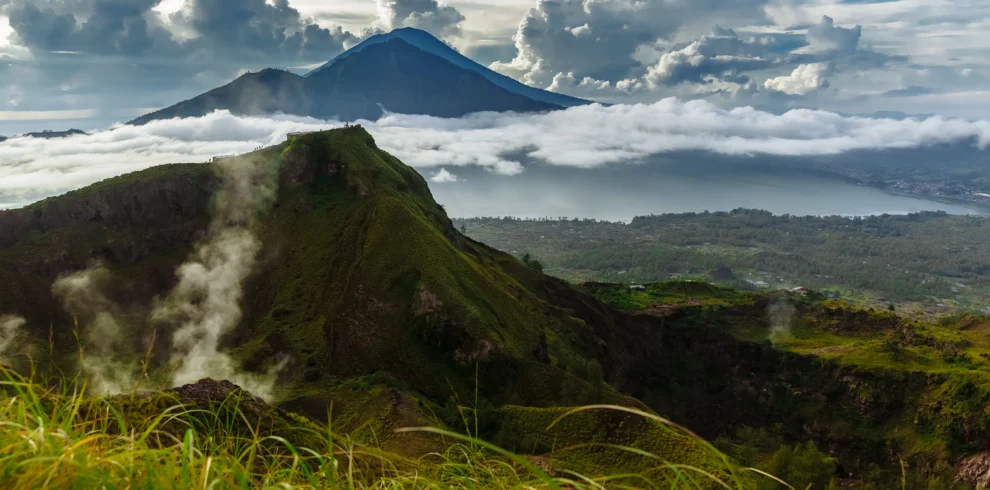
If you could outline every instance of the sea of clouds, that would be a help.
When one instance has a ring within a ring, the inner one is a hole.
[[[362,122],[384,149],[441,183],[456,183],[456,166],[479,166],[504,176],[523,173],[526,164],[543,164],[584,168],[639,162],[650,156],[677,151],[708,151],[729,155],[766,155],[789,156],[832,155],[861,150],[900,149],[961,142],[985,149],[990,143],[990,120],[971,121],[938,117],[899,120],[853,117],[817,110],[793,110],[780,115],[745,107],[725,110],[705,101],[684,101],[672,98],[649,104],[604,106],[596,104],[543,114],[481,113],[455,119],[391,114],[375,122]],[[290,116],[260,117],[237,117],[225,111],[198,118],[158,121],[142,126],[119,125],[88,135],[56,139],[14,138],[0,144],[0,207],[16,207],[111,177],[165,163],[205,162],[216,156],[239,154],[284,141],[289,132],[312,131],[342,126],[340,122]]]

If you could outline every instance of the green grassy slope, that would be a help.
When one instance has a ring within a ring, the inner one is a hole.
[[[514,431],[501,428],[522,423],[502,406],[556,407],[592,403],[609,403],[648,409],[640,401],[620,392],[615,381],[635,360],[635,332],[617,330],[613,312],[591,298],[529,268],[510,256],[464,237],[454,227],[420,175],[380,149],[362,128],[348,128],[294,137],[288,142],[224,162],[226,166],[259,161],[277,173],[278,193],[271,208],[259,208],[252,230],[262,244],[258,265],[245,284],[242,322],[222,343],[249,369],[262,371],[284,356],[288,360],[276,387],[282,406],[319,420],[332,413],[342,432],[383,449],[414,457],[442,449],[435,437],[395,435],[393,429],[414,425],[448,426],[516,446]],[[86,268],[97,258],[108,271],[102,299],[120,320],[131,350],[149,362],[148,383],[164,383],[168,379],[170,330],[146,323],[149,299],[164,296],[176,283],[174,272],[202,237],[210,235],[210,217],[219,207],[220,171],[213,165],[160,167],[108,181],[25,209],[0,213],[12,232],[0,237],[0,259],[12,264],[3,273],[11,286],[0,291],[0,312],[21,315],[28,321],[11,363],[25,371],[73,374],[83,353],[87,318],[72,318],[50,291],[56,277]],[[658,430],[654,448],[679,447],[660,459],[691,453],[692,439]],[[582,472],[602,472],[606,467],[576,458],[560,467]],[[633,444],[638,439],[619,430],[608,441]],[[708,461],[715,467],[725,463],[717,457]],[[705,465],[700,455],[690,462]]]
[[[936,326],[815,296],[745,292],[696,282],[649,284],[641,292],[610,284],[590,284],[577,289],[459,233],[433,198],[423,177],[380,149],[368,133],[357,127],[297,136],[286,142],[224,163],[261,162],[279,183],[272,203],[244,213],[261,245],[257,266],[244,283],[243,318],[222,343],[247,370],[263,371],[285,357],[276,392],[282,409],[302,413],[318,424],[331,415],[336,429],[371,448],[409,458],[444,449],[451,442],[448,435],[395,433],[396,428],[421,425],[445,427],[502,444],[563,475],[628,471],[656,475],[669,470],[666,460],[734,474],[739,462],[792,475],[796,486],[850,475],[884,489],[899,484],[903,458],[911,484],[944,479],[954,459],[990,447],[984,406],[987,401],[985,320],[973,317]],[[0,212],[0,274],[12,286],[0,289],[0,314],[19,314],[28,321],[8,357],[17,368],[73,375],[79,362],[82,333],[51,293],[51,283],[61,274],[86,268],[93,259],[102,259],[111,277],[105,292],[139,361],[149,360],[147,380],[163,384],[168,378],[170,330],[145,323],[149,300],[167,294],[177,281],[173,271],[211,230],[210,218],[225,205],[217,166],[167,166],[113,180],[23,210]],[[572,406],[610,403],[662,415],[715,442],[737,460],[732,462],[686,433],[607,411],[581,412],[552,423]],[[789,317],[786,331],[769,339],[777,317]],[[654,455],[635,454],[619,446],[633,446]]]

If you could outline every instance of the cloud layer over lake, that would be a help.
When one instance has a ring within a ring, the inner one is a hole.
[[[990,143],[990,122],[939,118],[894,120],[850,117],[824,111],[796,110],[778,115],[747,107],[725,110],[707,102],[667,99],[648,105],[583,106],[546,114],[474,114],[457,120],[395,114],[363,125],[374,135],[379,145],[413,167],[431,169],[426,175],[435,175],[444,166],[445,179],[455,185],[457,167],[476,166],[504,176],[523,172],[526,165],[537,164],[585,168],[643,161],[652,156],[675,152],[698,151],[730,155],[770,155],[788,157],[840,154],[863,150],[900,149],[961,142],[985,150]],[[220,112],[200,118],[154,122],[145,126],[119,126],[89,135],[50,140],[19,137],[0,143],[0,207],[14,207],[124,173],[166,163],[205,162],[216,156],[242,153],[284,141],[286,133],[339,127],[341,123],[287,116],[265,118],[242,117]]]

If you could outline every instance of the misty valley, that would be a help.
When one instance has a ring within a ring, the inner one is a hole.
[[[346,0],[331,3],[294,0],[0,0],[0,130],[0,212],[0,489],[377,489],[964,490],[990,488],[990,122],[986,119],[990,8],[979,2],[666,2],[658,0],[524,0],[484,4],[459,0]]]

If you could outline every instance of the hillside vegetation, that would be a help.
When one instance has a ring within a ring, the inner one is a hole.
[[[209,165],[169,165],[127,175],[0,216],[0,347],[9,369],[0,428],[4,474],[11,487],[225,487],[688,488],[967,488],[988,445],[985,318],[961,317],[936,325],[815,295],[747,292],[695,282],[649,284],[637,291],[616,283],[573,286],[540,272],[539,260],[522,261],[461,234],[434,200],[423,177],[388,154],[360,126],[292,137],[282,144]]]

